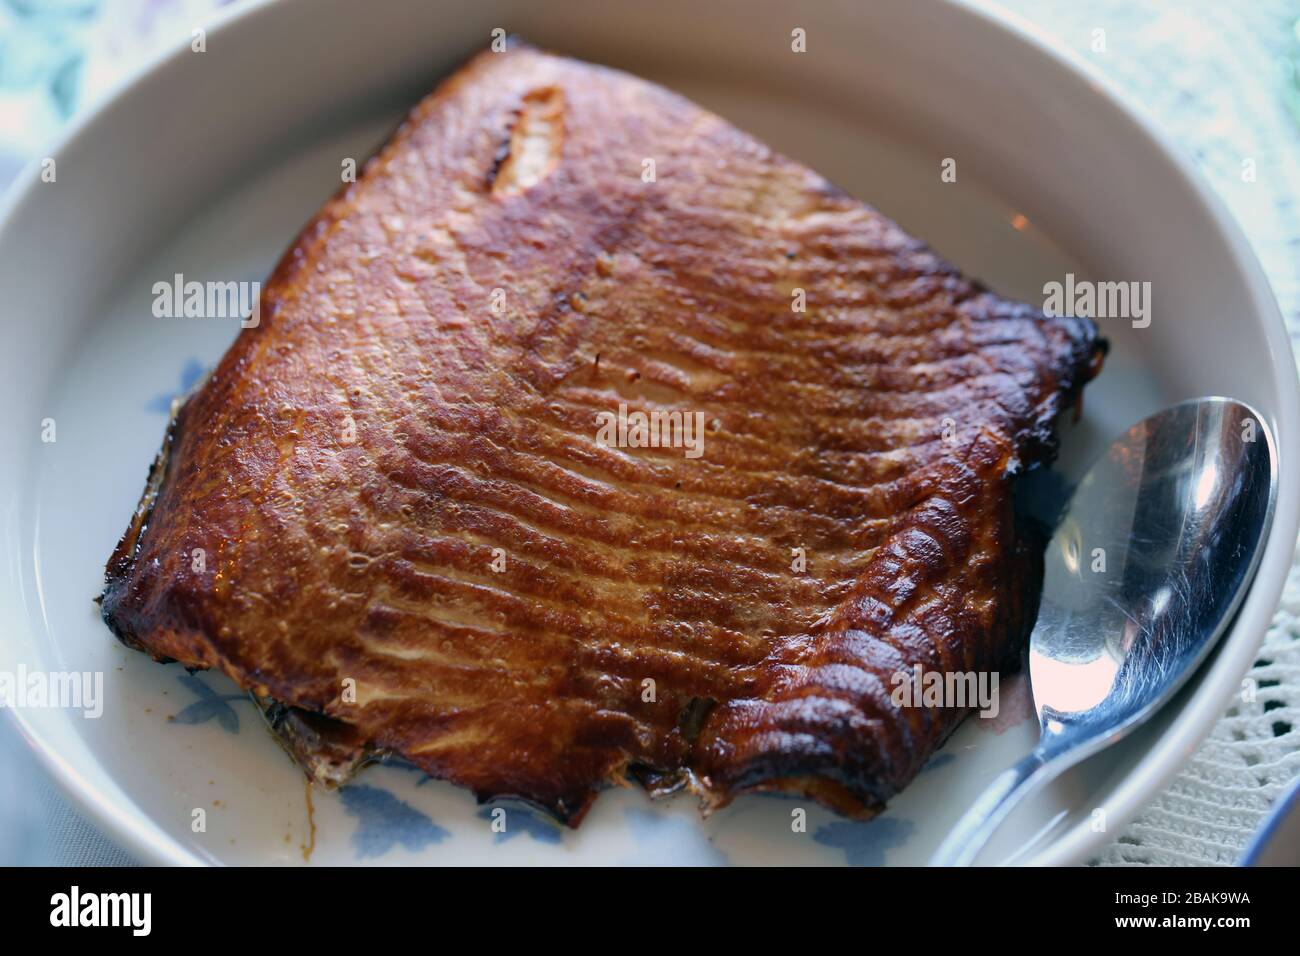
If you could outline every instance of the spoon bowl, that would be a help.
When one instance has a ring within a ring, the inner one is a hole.
[[[1276,448],[1264,418],[1242,402],[1218,397],[1185,401],[1146,418],[1118,438],[1080,481],[1062,515],[1045,556],[1043,595],[1029,650],[1029,674],[1040,725],[1040,742],[1022,761],[996,778],[958,823],[930,862],[936,865],[969,865],[1019,800],[1071,766],[1122,738],[1168,701],[1212,649],[1239,606],[1261,558],[1277,492]]]

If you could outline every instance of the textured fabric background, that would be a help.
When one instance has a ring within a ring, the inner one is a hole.
[[[1050,39],[1091,62],[1152,116],[1194,160],[1243,225],[1274,286],[1296,346],[1300,348],[1300,11],[1300,0],[1158,0],[1003,0],[1003,5]],[[1258,689],[1254,699],[1233,705],[1175,781],[1094,862],[1101,865],[1232,864],[1286,784],[1300,774],[1300,564],[1293,566],[1281,607],[1250,675]],[[93,101],[151,52],[184,39],[221,0],[0,0],[0,187],[7,183],[76,110]],[[0,741],[0,862],[115,866],[132,860],[77,814],[13,743]],[[1247,159],[1254,162],[1255,181],[1242,178]]]

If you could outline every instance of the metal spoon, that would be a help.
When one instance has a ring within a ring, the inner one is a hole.
[[[1141,421],[1113,443],[1078,485],[1047,548],[1041,609],[1030,641],[1029,672],[1041,729],[1039,743],[1029,755],[997,777],[958,822],[930,862],[934,865],[969,865],[1016,804],[1064,770],[1121,739],[1166,703],[1213,647],[1240,604],[1261,556],[1276,497],[1277,471],[1273,438],[1262,417],[1247,405],[1224,397],[1184,401]]]

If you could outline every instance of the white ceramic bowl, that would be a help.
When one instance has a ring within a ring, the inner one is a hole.
[[[0,352],[0,495],[3,541],[0,670],[103,671],[106,711],[95,721],[66,710],[13,710],[20,731],[54,777],[127,849],[152,862],[301,862],[310,836],[302,780],[228,682],[159,666],[113,642],[91,602],[163,432],[165,401],[200,367],[214,363],[237,330],[233,322],[153,319],[150,286],[179,272],[198,279],[262,279],[299,226],[337,185],[342,157],[364,157],[407,107],[500,27],[555,50],[621,67],[685,92],[877,206],[997,290],[1041,303],[1043,283],[1065,275],[1151,282],[1155,310],[1150,328],[1102,322],[1113,349],[1103,376],[1089,388],[1085,419],[1066,433],[1061,469],[1070,476],[1112,435],[1161,405],[1205,393],[1236,396],[1264,412],[1278,440],[1282,487],[1263,565],[1239,616],[1213,659],[1155,722],[1121,746],[1064,777],[1011,819],[987,859],[1078,863],[1106,842],[1178,769],[1236,694],[1276,605],[1296,539],[1300,475],[1296,371],[1271,291],[1240,233],[1183,159],[1099,81],[1017,25],[944,1],[792,5],[763,0],[637,4],[287,0],[235,7],[209,25],[203,54],[184,46],[153,63],[53,144],[58,180],[44,184],[34,166],[9,194],[0,217],[0,306],[6,345]],[[922,862],[984,782],[1031,745],[1035,726],[1003,720],[994,733],[971,720],[880,821],[856,826],[812,808],[807,834],[791,834],[788,801],[750,797],[703,823],[687,798],[652,805],[638,790],[605,794],[579,832],[562,835],[513,808],[509,834],[494,833],[467,793],[392,767],[370,769],[350,792],[316,795],[314,862]],[[1025,714],[1024,686],[1004,696],[1003,710]],[[958,182],[940,182],[942,159],[957,159]],[[807,30],[808,53],[791,52],[793,28]],[[41,442],[42,420],[55,419],[57,442]],[[191,828],[198,808],[206,812],[205,832]]]

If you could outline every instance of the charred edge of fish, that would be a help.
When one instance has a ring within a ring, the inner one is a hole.
[[[250,691],[249,696],[258,709],[271,733],[290,757],[305,773],[310,780],[332,789],[345,785],[361,768],[384,758],[385,752],[374,747],[349,725],[334,718],[292,706],[269,697],[260,696]]]
[[[213,373],[209,370],[192,387],[185,395],[173,399],[161,447],[150,466],[144,489],[130,521],[109,560],[103,589],[97,598],[102,618],[117,638],[125,645],[133,649],[147,652],[147,648],[119,625],[116,612],[122,589],[129,579],[138,557],[141,544],[158,497],[167,479],[173,454],[178,446],[182,428],[182,418],[191,399],[203,388]],[[165,664],[172,659],[161,659]]]
[[[1082,398],[1084,387],[1100,374],[1109,348],[1107,340],[1098,337],[1096,326],[1090,320],[1081,319],[1083,330],[1075,344],[1074,353],[1061,367],[1060,377],[1054,390],[1039,403],[1035,417],[1027,433],[1022,438],[1019,456],[1026,470],[1050,465],[1058,455],[1060,440],[1058,425],[1063,412],[1074,407]]]

